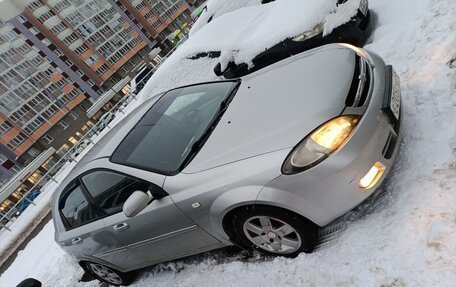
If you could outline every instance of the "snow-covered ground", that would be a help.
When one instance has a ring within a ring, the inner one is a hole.
[[[221,251],[151,267],[139,273],[134,286],[387,286],[456,286],[456,57],[456,2],[452,0],[370,0],[370,8],[379,16],[372,42],[366,48],[378,53],[389,63],[393,64],[401,78],[404,115],[404,137],[397,163],[379,201],[367,216],[349,222],[348,227],[329,245],[314,254],[302,254],[294,259],[278,258],[272,259],[268,258],[241,260],[235,255],[229,255]],[[0,278],[0,286],[13,286],[26,277],[33,277],[42,281],[45,286],[98,286],[95,282],[77,283],[83,272],[78,265],[53,242],[53,226],[50,222],[29,244],[10,267]],[[197,61],[183,60],[176,66],[164,65],[153,77],[142,94],[143,98],[178,85],[199,81],[215,79],[211,72],[216,60],[203,60]]]

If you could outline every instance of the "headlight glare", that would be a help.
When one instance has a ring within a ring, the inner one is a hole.
[[[322,125],[303,140],[292,152],[287,158],[283,166],[282,171],[285,174],[292,174],[297,173],[316,165],[335,151],[347,140],[359,121],[359,116],[355,115],[345,115],[333,119]]]
[[[297,42],[302,42],[319,34],[323,32],[324,24],[325,23],[320,23],[311,30],[306,31],[292,38],[292,41]]]
[[[357,47],[353,45],[346,43],[339,43],[340,46],[348,48],[352,50],[359,56],[367,60],[369,64],[373,67],[375,66],[374,62],[373,62],[372,58],[368,52],[362,48]]]
[[[337,149],[348,137],[353,129],[357,125],[358,117],[352,116],[343,116],[334,119],[325,124],[311,134],[311,138],[314,142],[323,147],[327,149],[331,152]]]

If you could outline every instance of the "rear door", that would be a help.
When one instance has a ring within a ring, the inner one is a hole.
[[[122,208],[129,195],[138,190],[145,192],[164,192],[161,187],[144,180],[110,170],[94,170],[82,175],[81,181],[94,200],[95,204],[100,207],[105,214],[104,220],[105,232],[116,238],[117,245],[106,251],[95,255],[124,269],[134,269],[182,256],[202,250],[206,250],[220,242],[200,228],[192,221],[177,207],[169,196],[153,201],[140,213],[134,217],[128,218],[124,215]]]

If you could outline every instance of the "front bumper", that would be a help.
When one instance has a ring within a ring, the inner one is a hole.
[[[388,68],[378,56],[371,54],[374,63],[372,87],[370,101],[367,105],[366,110],[358,126],[350,139],[341,149],[313,168],[294,175],[281,175],[266,185],[259,194],[257,204],[271,204],[297,212],[320,226],[324,226],[358,205],[373,193],[380,185],[390,171],[398,151],[401,139],[400,129],[402,116],[396,121],[385,109],[385,97],[391,96],[391,89],[388,88],[392,80],[392,76],[386,76]],[[385,171],[375,185],[366,190],[359,187],[359,182],[376,162],[381,162],[385,167]]]

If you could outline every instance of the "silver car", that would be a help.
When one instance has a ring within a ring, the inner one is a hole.
[[[318,240],[318,230],[361,203],[376,190],[390,170],[397,153],[400,141],[401,106],[399,79],[391,66],[386,66],[382,59],[373,53],[349,45],[332,44],[294,56],[239,79],[198,84],[177,88],[151,98],[114,127],[78,164],[53,196],[53,213],[56,242],[68,253],[74,256],[84,269],[103,281],[116,285],[129,283],[129,272],[142,267],[234,244],[246,248],[254,248],[267,254],[292,257],[312,250]]]

